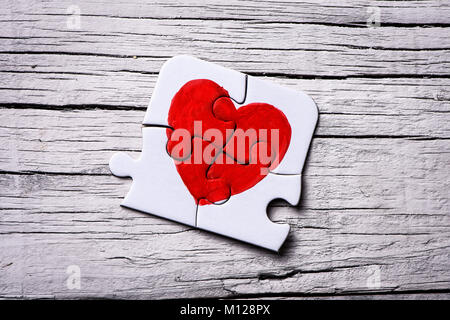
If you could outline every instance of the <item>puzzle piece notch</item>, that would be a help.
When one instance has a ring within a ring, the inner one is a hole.
[[[122,177],[131,177],[133,181],[129,191],[121,204],[123,206],[156,215],[192,226],[196,226],[196,217],[197,205],[176,170],[174,162],[166,152],[167,137],[165,128],[157,127],[142,127],[143,141],[143,147],[140,159],[135,160],[125,153],[116,153],[110,160],[109,166],[112,173],[117,176]]]
[[[280,224],[272,222],[267,215],[267,205],[273,200],[279,198],[284,199],[292,205],[297,205],[300,198],[301,186],[301,175],[280,175],[269,173],[266,178],[261,181],[252,188],[233,196],[222,205],[199,206],[197,212],[197,227],[206,230],[246,242],[278,252],[287,237],[290,228],[288,224]]]
[[[171,102],[176,93],[188,82],[195,79],[208,79],[227,89],[228,96],[236,102],[245,100],[247,83],[247,75],[227,68],[186,55],[180,55],[167,60],[161,68],[156,85],[143,122],[144,125],[160,125],[169,126],[168,117]]]

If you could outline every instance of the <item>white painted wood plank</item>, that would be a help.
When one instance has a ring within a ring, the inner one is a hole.
[[[414,199],[422,194],[408,191],[428,185],[427,196],[436,196],[441,191],[435,183],[420,182],[422,186],[393,190],[389,183],[378,184],[376,180],[365,177],[364,181],[372,180],[374,184],[371,191],[366,184],[364,197],[358,189],[362,178],[348,177],[305,177],[306,192],[301,208],[272,208],[271,215],[277,221],[288,221],[292,228],[290,236],[280,256],[253,247],[157,218],[118,207],[120,198],[128,187],[113,176],[88,176],[8,175],[2,174],[0,180],[11,188],[2,192],[1,240],[1,260],[4,266],[0,286],[1,294],[22,294],[29,297],[44,296],[67,297],[85,296],[98,297],[139,297],[143,298],[221,296],[292,293],[325,294],[352,292],[435,290],[448,288],[449,280],[448,258],[449,230],[448,203],[443,199]],[[65,285],[67,265],[80,265],[82,272],[82,290],[69,291]],[[373,267],[379,268],[381,273],[380,288],[367,287],[367,280]],[[365,209],[355,207],[371,207],[377,199],[391,208]],[[317,190],[328,193],[328,200],[317,196]],[[338,205],[335,209],[324,207]],[[411,183],[419,182],[410,178]]]
[[[0,65],[1,104],[14,103],[33,103],[53,105],[82,104],[116,105],[146,108],[154,87],[158,72],[164,61],[151,59],[121,59],[105,57],[55,56],[54,55],[0,55],[3,60]],[[356,78],[318,79],[267,78],[283,85],[308,92],[317,102],[321,111],[328,112],[333,111],[362,112],[356,108],[362,107],[369,113],[381,111],[395,113],[399,107],[410,105],[410,108],[423,108],[427,104],[433,105],[434,110],[448,110],[450,96],[448,79],[402,78],[389,77],[380,79],[368,79],[361,76]],[[233,69],[233,62],[225,64]],[[448,69],[441,67],[444,72]]]
[[[0,138],[7,143],[0,145],[0,169],[5,171],[22,172],[26,171],[57,172],[74,174],[81,173],[106,174],[110,172],[105,166],[113,152],[122,151],[140,152],[142,142],[141,127],[144,111],[106,110],[85,110],[71,111],[20,109],[2,109],[0,120]],[[327,174],[337,173],[376,174],[385,166],[389,168],[385,173],[388,177],[394,168],[400,169],[407,163],[414,172],[429,171],[445,165],[445,160],[448,159],[450,130],[448,125],[450,114],[446,112],[427,112],[427,110],[408,110],[409,105],[405,105],[404,114],[374,114],[330,114],[320,115],[318,128],[312,144],[309,168],[320,166],[327,168]],[[403,111],[399,107],[397,112]]]
[[[427,28],[412,27],[408,28],[349,28],[325,25],[271,24],[256,23],[248,25],[241,21],[224,22],[220,21],[184,20],[171,20],[167,21],[138,19],[127,19],[119,20],[106,17],[91,16],[83,17],[81,30],[69,30],[65,24],[67,17],[58,15],[42,16],[33,14],[13,23],[9,20],[0,21],[2,53],[46,53],[51,56],[39,56],[35,65],[66,65],[70,69],[71,64],[66,62],[67,55],[78,54],[95,56],[130,57],[146,58],[144,72],[158,72],[159,70],[152,61],[157,61],[159,66],[162,61],[177,54],[189,54],[217,62],[244,72],[257,73],[267,72],[276,74],[328,76],[363,75],[367,74],[376,75],[447,75],[450,52],[446,28],[439,27]],[[124,59],[129,68],[136,63],[129,59]]]
[[[363,300],[448,300],[450,297],[450,293],[439,293],[436,289],[436,292],[422,293],[389,294],[379,293],[380,294],[375,293],[363,295],[357,294],[348,295],[344,294],[337,294],[333,296],[326,295],[322,296],[304,295],[292,296],[282,297],[284,296],[274,297],[273,296],[260,298],[258,297],[253,297],[249,299],[264,300],[320,300]]]
[[[336,168],[331,164],[325,168],[319,164],[310,166],[303,176],[304,187],[301,204],[302,208],[322,210],[358,209],[363,208],[384,210],[388,211],[400,209],[407,213],[431,213],[444,216],[448,213],[448,196],[446,191],[448,187],[448,165],[443,158],[433,162],[441,169],[429,170],[426,158],[421,167],[416,169],[412,164],[406,162],[394,164],[389,174],[379,169],[377,174],[372,171],[377,171],[375,164],[365,164],[369,169],[366,174],[350,168],[342,169]],[[49,211],[52,204],[58,208],[65,207],[75,211],[80,204],[72,199],[64,197],[58,198],[58,194],[74,192],[82,194],[88,200],[97,200],[101,202],[89,202],[83,205],[94,209],[102,203],[101,197],[106,195],[106,199],[118,205],[129,187],[130,180],[114,180],[108,175],[34,174],[22,175],[5,173],[5,183],[12,183],[9,189],[2,190],[3,204],[7,208],[34,210],[39,210],[40,205],[46,203]],[[27,199],[27,207],[23,207],[20,201],[27,198],[27,191],[34,191],[43,196]],[[22,195],[13,200],[7,200],[17,194]],[[379,167],[387,167],[383,161]],[[98,191],[100,199],[95,198]],[[24,188],[20,193],[19,187]],[[280,202],[277,206],[284,206]],[[106,162],[103,167],[107,169]],[[449,227],[447,224],[441,227]],[[44,190],[34,190],[40,188]]]
[[[365,27],[355,28],[347,26],[276,23],[267,24],[264,20],[250,23],[239,21],[224,21],[196,19],[192,20],[178,19],[163,20],[155,19],[119,19],[106,16],[80,16],[80,29],[72,29],[65,25],[70,15],[40,15],[32,12],[13,15],[18,20],[0,20],[3,49],[18,49],[52,51],[72,50],[76,52],[82,50],[93,53],[128,54],[144,55],[162,53],[170,50],[195,49],[220,49],[225,53],[229,50],[274,50],[299,51],[324,50],[335,52],[358,52],[349,49],[398,50],[448,50],[447,26],[407,26],[400,28],[391,26],[372,28]]]
[[[261,20],[273,22],[282,21],[294,23],[325,23],[336,24],[365,25],[367,20],[371,13],[366,10],[370,7],[380,7],[381,22],[388,24],[448,24],[448,18],[450,14],[450,7],[448,3],[439,0],[425,1],[369,1],[357,0],[329,1],[325,2],[320,0],[301,1],[293,0],[282,1],[272,0],[267,1],[249,0],[244,1],[234,0],[228,1],[214,0],[210,1],[200,0],[188,0],[180,2],[179,0],[158,1],[135,0],[131,3],[127,1],[117,1],[105,3],[101,0],[82,0],[75,3],[71,1],[45,1],[47,2],[21,0],[17,1],[11,1],[1,8],[1,13],[16,16],[21,13],[29,13],[55,15],[63,15],[67,13],[67,8],[75,4],[80,7],[82,14],[87,16],[96,15],[120,18],[140,18],[173,19],[177,18],[209,20],[242,20],[246,21]]]

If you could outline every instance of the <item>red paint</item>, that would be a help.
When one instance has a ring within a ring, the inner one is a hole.
[[[168,124],[175,129],[184,129],[188,130],[192,137],[195,136],[202,137],[205,131],[212,128],[219,129],[224,138],[226,135],[226,129],[234,129],[235,125],[233,119],[236,111],[232,102],[229,98],[228,92],[211,80],[200,79],[194,80],[188,82],[177,92],[172,100],[168,117]],[[202,120],[202,128],[200,132],[194,132],[194,121]],[[170,134],[168,134],[169,141],[167,149],[170,152],[175,143],[170,141]],[[228,99],[221,99],[216,103],[220,97],[225,97]],[[223,147],[222,143],[219,147]]]
[[[264,103],[253,103],[236,109],[226,90],[211,80],[199,79],[187,82],[175,95],[171,103],[168,120],[169,125],[174,129],[186,129],[191,138],[190,143],[183,151],[187,151],[185,157],[181,159],[174,156],[177,169],[183,181],[198,204],[203,205],[228,199],[232,195],[240,193],[250,188],[263,179],[269,170],[273,170],[282,160],[289,146],[291,135],[291,130],[288,120],[280,110],[271,105]],[[265,162],[258,152],[262,147],[272,146],[277,137],[271,133],[271,129],[277,129],[279,140],[279,152],[269,151],[268,157]],[[256,134],[246,139],[247,146],[251,145],[251,149],[246,147],[244,152],[238,152],[239,131],[248,132],[249,129],[254,129]],[[171,155],[179,141],[171,140],[173,130],[167,129],[168,140],[167,149]],[[215,129],[224,137],[223,141],[204,136],[207,129]],[[202,121],[201,130],[195,130],[194,121]],[[204,151],[216,157],[209,160],[202,157]],[[260,129],[266,129],[267,135],[261,134]],[[200,163],[193,162],[198,159]]]

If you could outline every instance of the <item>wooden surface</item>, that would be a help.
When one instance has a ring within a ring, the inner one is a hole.
[[[397,1],[379,2],[357,1],[156,1],[0,1],[0,29],[0,297],[51,298],[177,298],[181,297],[368,298],[411,299],[450,298],[450,3],[443,1]],[[115,151],[128,151],[137,156],[141,147],[141,123],[161,65],[169,56],[188,54],[310,93],[320,107],[320,119],[304,171],[302,200],[298,207],[289,207],[285,202],[275,201],[268,210],[272,220],[291,224],[291,233],[280,255],[118,206],[130,186],[130,181],[111,176],[106,163]],[[81,276],[80,289],[68,287],[68,266],[79,266]],[[379,7],[381,20],[378,28],[365,26],[373,9],[367,7]],[[70,25],[74,4],[81,10],[79,30]]]

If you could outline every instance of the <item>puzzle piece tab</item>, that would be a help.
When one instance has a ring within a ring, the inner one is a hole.
[[[135,160],[125,153],[120,153],[114,154],[109,163],[110,170],[115,175],[119,177],[131,177],[133,182],[127,195],[121,205],[183,223],[192,226],[196,226],[196,215],[197,205],[185,185],[177,171],[173,160],[166,151],[167,138],[165,128],[155,127],[147,127],[142,129],[143,139],[143,145],[141,157]]]

